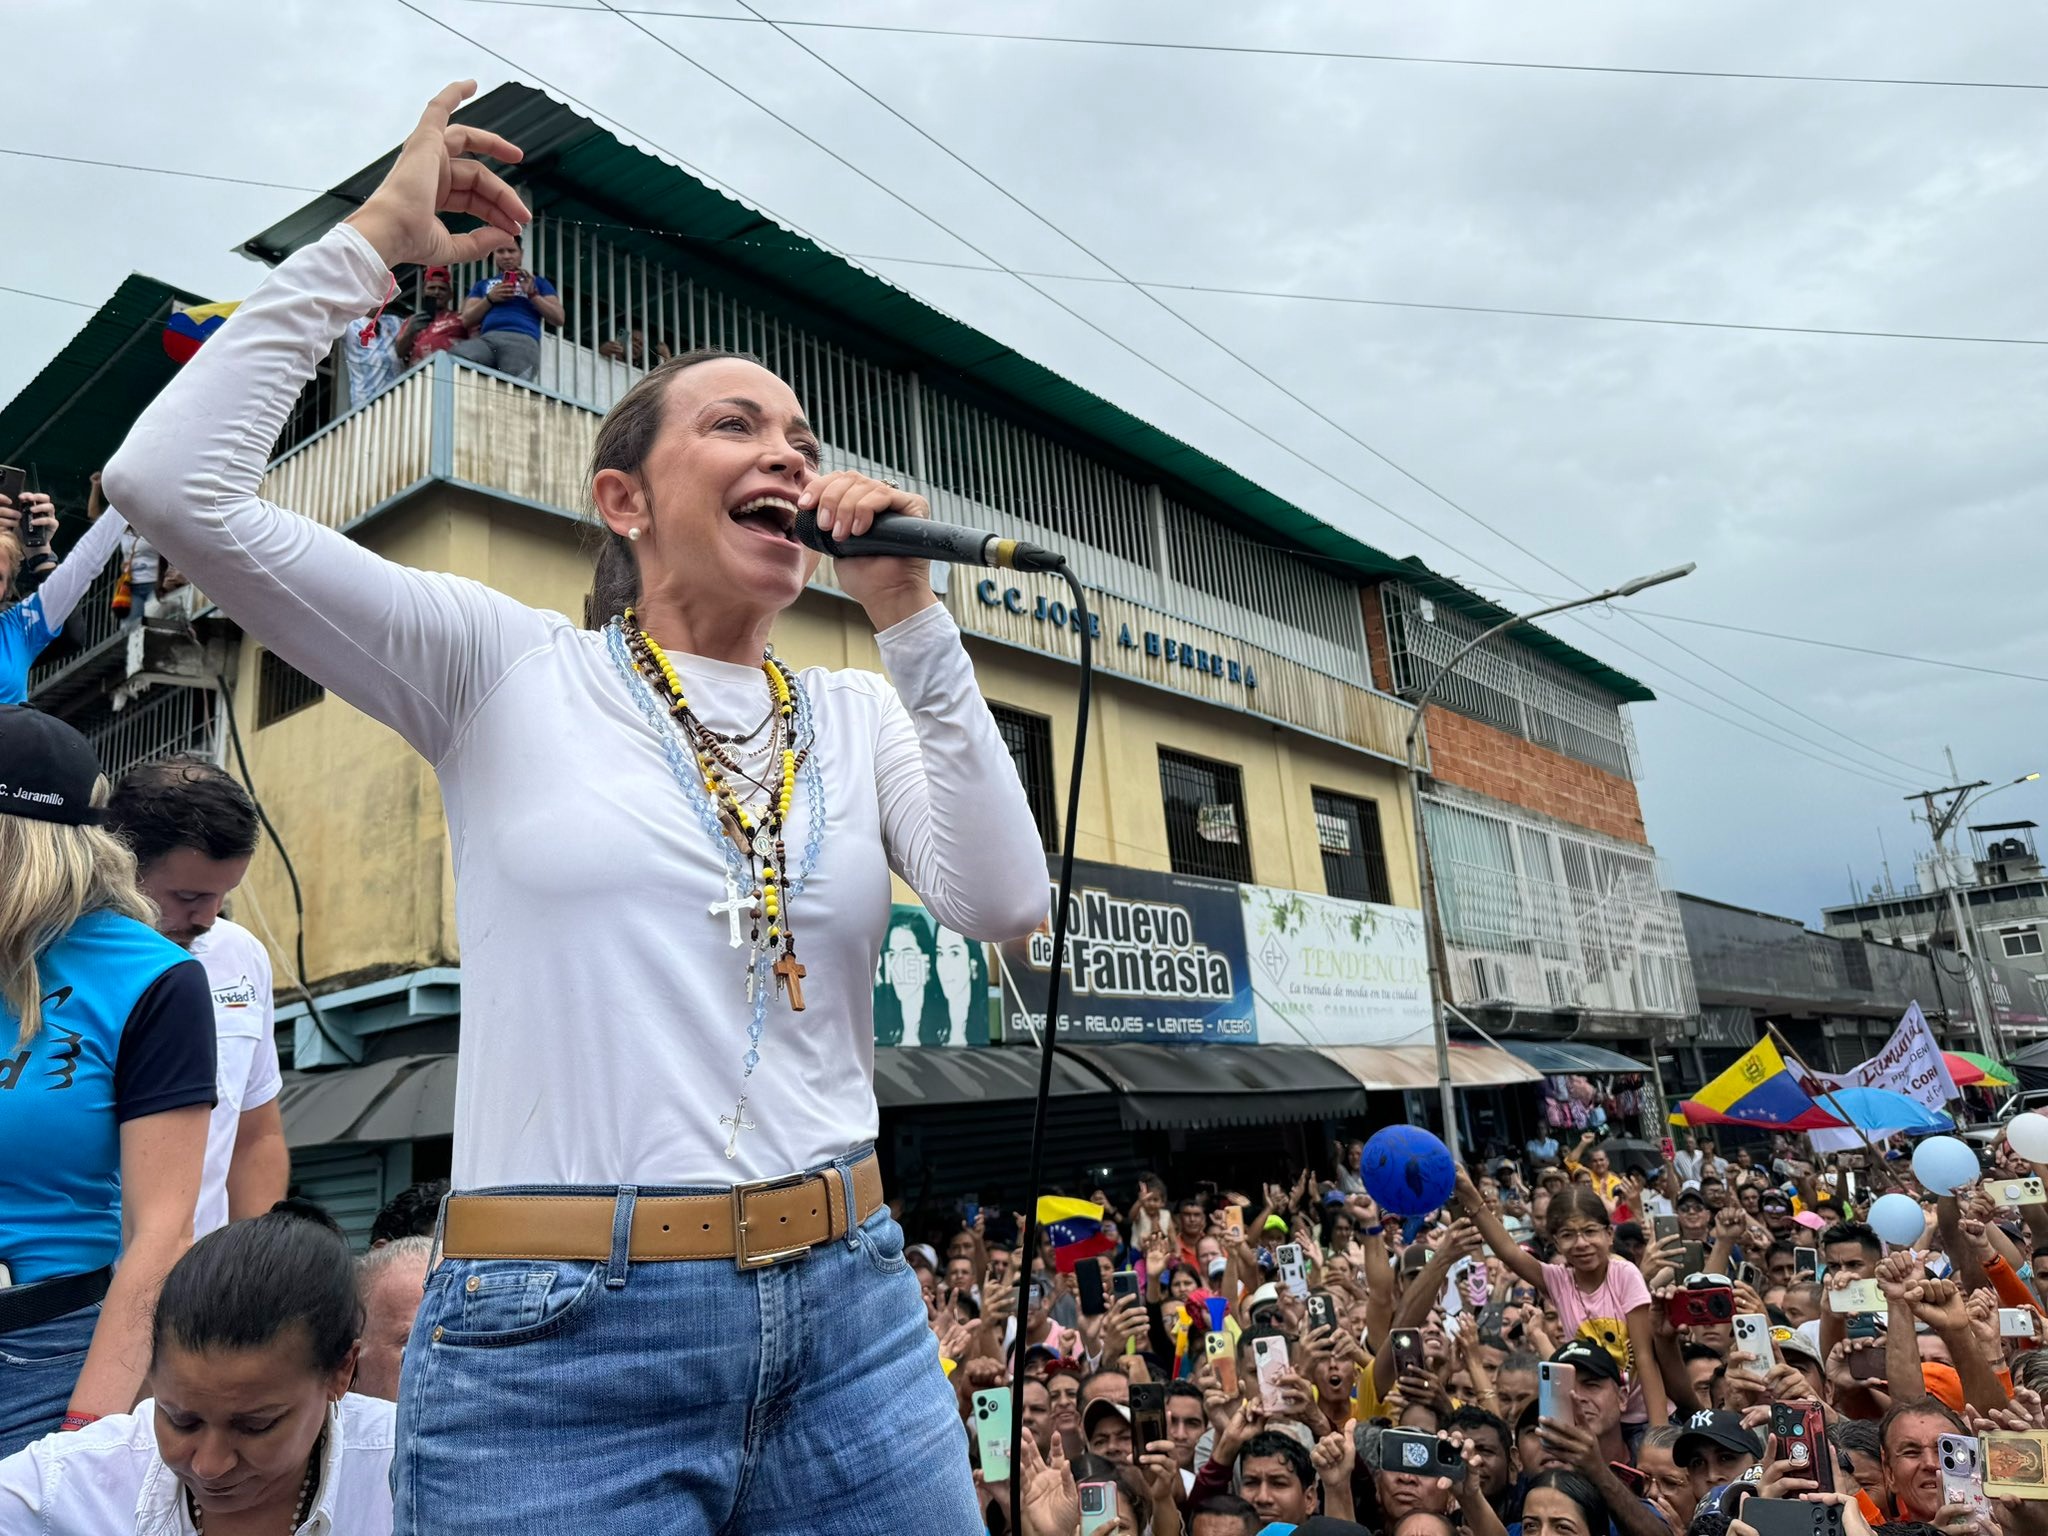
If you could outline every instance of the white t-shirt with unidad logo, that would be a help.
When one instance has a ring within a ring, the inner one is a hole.
[[[228,1223],[227,1179],[243,1112],[274,1100],[283,1086],[275,1043],[271,964],[265,947],[248,931],[223,917],[190,945],[189,953],[203,963],[213,1000],[217,1042],[217,1101],[210,1121],[203,1177],[194,1222],[194,1240]]]

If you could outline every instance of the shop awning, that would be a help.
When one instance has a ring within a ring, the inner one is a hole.
[[[386,1142],[452,1134],[456,1057],[452,1053],[395,1058],[354,1067],[314,1073],[286,1072],[278,1099],[288,1148],[305,1148],[349,1142]]]
[[[1643,1073],[1649,1070],[1646,1064],[1610,1050],[1582,1043],[1526,1040],[1507,1040],[1502,1042],[1503,1048],[1545,1076],[1578,1073]]]
[[[940,1049],[884,1047],[875,1050],[875,1091],[882,1108],[907,1108],[981,1102],[1010,1102],[1035,1099],[1041,1059],[1036,1049],[1016,1048]],[[1057,1051],[1054,1058],[1051,1092],[1054,1097],[1111,1093],[1109,1083]]]
[[[1367,1107],[1365,1091],[1353,1075],[1312,1048],[1288,1045],[1224,1046],[1133,1044],[1058,1046],[1058,1052],[1090,1067],[1117,1089],[1120,1120],[1126,1129],[1167,1129],[1284,1123],[1363,1114]]]
[[[1396,1047],[1319,1046],[1321,1054],[1353,1075],[1365,1088],[1376,1090],[1434,1089],[1440,1079],[1433,1045],[1409,1045]],[[1540,1082],[1544,1074],[1507,1051],[1494,1046],[1453,1041],[1449,1050],[1451,1077],[1455,1086],[1465,1088],[1495,1087]]]

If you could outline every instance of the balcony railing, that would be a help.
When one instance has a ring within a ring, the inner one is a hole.
[[[193,754],[219,761],[223,723],[216,689],[165,685],[156,689],[139,702],[83,729],[109,779],[116,782],[134,766],[176,754]]]
[[[51,645],[30,669],[27,682],[28,695],[45,709],[52,689],[57,691],[81,677],[118,647],[121,634],[119,617],[112,611],[111,602],[123,563],[117,558],[92,582],[66,622],[60,640]]]
[[[840,395],[860,393],[882,371],[829,355],[805,364],[827,408],[819,414],[827,465],[888,475],[928,496],[934,517],[1068,550],[1083,581],[1100,591],[1230,636],[1325,678],[1363,688],[1367,682],[1361,611],[1353,589],[1136,486],[1064,448],[1064,459],[1033,463],[1034,445],[989,415],[927,396],[919,418],[944,436],[925,450],[966,478],[965,464],[976,454],[987,455],[983,478],[972,482],[991,502],[921,478],[874,454],[914,433],[909,420],[875,426]],[[433,479],[448,479],[580,516],[587,510],[588,458],[602,412],[553,390],[509,378],[442,353],[406,373],[390,389],[352,410],[275,461],[263,481],[262,495],[336,529]],[[572,360],[570,340],[549,336],[543,370],[611,400],[641,371],[596,355]],[[1171,579],[1140,561],[1154,559],[1161,526],[1173,545],[1172,568],[1188,567],[1188,580]],[[1020,500],[1046,509],[1043,521],[1017,516],[997,503]],[[850,449],[828,432],[834,419],[847,422],[857,445]],[[1216,544],[1199,567],[1189,551]],[[833,585],[828,561],[820,584]]]

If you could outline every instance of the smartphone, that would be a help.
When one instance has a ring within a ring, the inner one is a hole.
[[[1646,1484],[1645,1475],[1638,1469],[1621,1462],[1610,1462],[1609,1466],[1616,1479],[1634,1495],[1638,1497],[1642,1497]]]
[[[1771,1404],[1771,1431],[1778,1443],[1777,1459],[1790,1460],[1799,1470],[1798,1475],[1814,1479],[1821,1493],[1835,1493],[1835,1455],[1825,1433],[1825,1422],[1820,1406],[1813,1401],[1792,1401]]]
[[[1079,1536],[1091,1536],[1117,1521],[1118,1513],[1116,1484],[1112,1482],[1082,1482],[1078,1486],[1080,1517]]]
[[[1280,1378],[1290,1370],[1287,1341],[1284,1336],[1271,1335],[1254,1338],[1253,1353],[1262,1406],[1270,1412],[1284,1407],[1280,1389]]]
[[[2048,1190],[2038,1176],[1987,1182],[1987,1189],[1996,1204],[2008,1206],[2036,1205],[2048,1202]]]
[[[1681,1279],[1704,1271],[1708,1250],[1704,1242],[1687,1241],[1684,1245],[1681,1257]]]
[[[1774,1357],[1768,1316],[1764,1314],[1736,1314],[1733,1319],[1733,1347],[1728,1358],[1730,1367],[1756,1378],[1767,1376]]]
[[[1680,1229],[1676,1216],[1655,1216],[1652,1222],[1653,1241],[1660,1244],[1679,1235]]]
[[[1098,1316],[1106,1312],[1106,1301],[1100,1265],[1091,1259],[1077,1264],[1074,1270],[1080,1313],[1091,1317]]]
[[[1734,1315],[1734,1298],[1732,1288],[1725,1286],[1708,1286],[1696,1288],[1680,1288],[1672,1293],[1667,1303],[1667,1316],[1674,1326],[1702,1327],[1730,1321]]]
[[[1538,1399],[1540,1419],[1566,1424],[1576,1424],[1576,1419],[1572,1396],[1576,1383],[1576,1369],[1568,1364],[1545,1361],[1538,1365],[1539,1388]]]
[[[1321,1328],[1337,1329],[1339,1325],[1335,1299],[1328,1292],[1314,1292],[1307,1298],[1307,1312],[1309,1324],[1312,1329]]]
[[[1841,1536],[1843,1528],[1841,1505],[1809,1503],[1801,1499],[1767,1499],[1751,1497],[1742,1502],[1739,1517],[1753,1527],[1760,1536]]]
[[[1754,1291],[1759,1291],[1763,1288],[1764,1278],[1761,1270],[1753,1263],[1745,1262],[1739,1266],[1736,1277],[1739,1282]]]
[[[1853,1314],[1845,1324],[1845,1337],[1852,1345],[1845,1357],[1850,1376],[1858,1381],[1885,1376],[1886,1364],[1882,1342],[1884,1338],[1883,1316],[1876,1311]]]
[[[1390,1429],[1382,1432],[1379,1443],[1379,1470],[1390,1473],[1403,1473],[1432,1478],[1442,1477],[1455,1481],[1461,1480],[1465,1470],[1461,1454],[1453,1444],[1434,1434],[1411,1430]]]
[[[1238,1395],[1235,1352],[1227,1333],[1216,1331],[1205,1335],[1205,1352],[1217,1375],[1220,1390],[1233,1398]]]
[[[1403,1329],[1393,1331],[1390,1336],[1390,1345],[1393,1355],[1394,1369],[1396,1380],[1410,1369],[1419,1372],[1426,1370],[1426,1357],[1420,1331]]]
[[[1984,1488],[1978,1440],[1973,1436],[1941,1435],[1937,1442],[1941,1474],[1942,1498],[1944,1503],[1963,1505],[1988,1520],[1992,1513]]]
[[[1819,1273],[1820,1257],[1817,1249],[1809,1247],[1797,1247],[1794,1251],[1795,1274],[1798,1279],[1809,1280],[1817,1278]]]
[[[1009,1388],[981,1390],[973,1394],[974,1424],[984,1482],[1006,1481],[1010,1475],[1009,1451],[1012,1431],[1012,1401]]]
[[[1140,1291],[1136,1270],[1126,1269],[1112,1272],[1112,1293],[1117,1298],[1136,1297]]]
[[[2000,1336],[2033,1339],[2038,1338],[2036,1314],[2031,1308],[2000,1308],[1998,1314]]]
[[[1162,1383],[1135,1383],[1131,1383],[1128,1407],[1132,1417],[1134,1457],[1144,1455],[1151,1444],[1168,1439],[1166,1423],[1166,1386]]]
[[[1029,1305],[1034,1312],[1044,1305],[1047,1293],[1045,1282],[1041,1279],[1035,1277],[1029,1282],[1028,1293]]]
[[[26,553],[35,553],[47,548],[46,532],[32,527],[23,498],[26,487],[26,474],[21,468],[0,464],[0,495],[6,496],[14,509],[21,514],[16,533]]]
[[[1885,1310],[1886,1304],[1876,1279],[1854,1280],[1847,1285],[1828,1292],[1829,1311],[1846,1314],[1877,1313]]]
[[[1302,1248],[1298,1244],[1280,1244],[1275,1253],[1281,1280],[1289,1293],[1298,1298],[1306,1298],[1309,1294],[1306,1263]]]
[[[966,1225],[969,1229],[973,1228],[979,1216],[980,1210],[980,1205],[977,1194],[970,1193],[963,1196],[961,1201],[964,1220]]]
[[[1227,1238],[1234,1242],[1242,1241],[1244,1236],[1244,1217],[1242,1208],[1234,1203],[1224,1205],[1221,1213],[1224,1232]]]

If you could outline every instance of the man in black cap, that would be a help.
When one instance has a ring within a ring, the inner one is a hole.
[[[1540,1420],[1536,1463],[1532,1468],[1525,1458],[1525,1468],[1537,1472],[1558,1468],[1576,1471],[1590,1480],[1608,1504],[1616,1530],[1623,1536],[1670,1536],[1661,1516],[1619,1480],[1612,1467],[1635,1464],[1619,1421],[1623,1407],[1620,1367],[1610,1352],[1589,1340],[1577,1339],[1567,1344],[1552,1357],[1553,1363],[1572,1366],[1575,1378],[1570,1397],[1572,1416],[1569,1421]]]
[[[1711,1247],[1712,1210],[1699,1186],[1690,1184],[1682,1188],[1674,1203],[1674,1212],[1678,1223],[1680,1235],[1684,1241],[1701,1243],[1705,1247]]]
[[[1764,1448],[1755,1433],[1742,1427],[1740,1414],[1727,1410],[1701,1410],[1688,1417],[1673,1451],[1673,1461],[1691,1471],[1696,1498],[1703,1498],[1711,1488],[1736,1481],[1760,1462]]]

